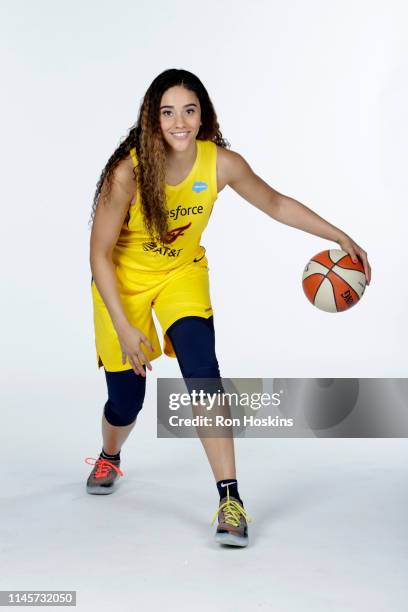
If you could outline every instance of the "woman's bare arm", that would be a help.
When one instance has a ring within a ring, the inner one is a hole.
[[[131,165],[133,161],[126,159],[120,162],[113,172],[111,191],[105,202],[103,196],[106,192],[106,184],[103,185],[94,218],[90,241],[90,263],[92,274],[97,288],[109,312],[113,324],[117,332],[130,324],[125,314],[120,298],[117,286],[115,270],[112,258],[112,252],[119,236],[121,228],[128,211],[130,203],[136,192],[136,185]]]

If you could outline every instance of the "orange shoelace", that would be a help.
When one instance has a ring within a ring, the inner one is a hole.
[[[102,478],[106,477],[109,472],[112,468],[117,471],[120,476],[124,476],[124,473],[115,465],[108,460],[100,457],[98,459],[91,457],[86,457],[85,462],[91,465],[96,465],[95,478]],[[93,461],[93,463],[90,463],[89,459]]]

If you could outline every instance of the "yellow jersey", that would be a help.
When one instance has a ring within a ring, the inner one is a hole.
[[[197,154],[195,162],[188,176],[176,186],[166,185],[165,190],[169,224],[168,244],[163,245],[152,242],[143,224],[140,194],[131,204],[112,254],[120,296],[127,319],[135,327],[143,331],[155,349],[147,354],[150,361],[160,356],[162,351],[152,315],[152,307],[162,328],[164,339],[163,352],[172,357],[176,357],[174,349],[166,333],[167,329],[179,318],[189,316],[209,317],[213,315],[209,289],[208,263],[204,248],[200,243],[202,233],[208,222],[217,194],[216,168],[217,148],[214,142],[197,140]],[[122,371],[132,368],[127,360],[123,365],[121,347],[108,310],[92,278],[91,286],[94,312],[96,355],[98,367],[104,366],[107,371]],[[137,163],[136,150],[132,149],[131,154],[135,167]]]
[[[217,157],[217,145],[213,142],[196,139],[197,153],[193,167],[187,177],[177,185],[165,184],[166,204],[168,215],[168,242],[164,245],[152,241],[144,226],[142,215],[140,194],[138,191],[136,200],[131,204],[112,255],[115,265],[130,272],[168,271],[190,262],[197,261],[205,256],[205,248],[200,245],[201,235],[207,224],[217,197],[216,161]],[[130,152],[135,168],[138,163],[135,147]]]

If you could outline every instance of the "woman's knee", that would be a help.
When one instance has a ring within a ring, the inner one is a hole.
[[[138,375],[132,369],[119,372],[109,372],[105,370],[105,374],[108,392],[108,399],[104,407],[104,414],[107,421],[114,426],[128,426],[134,422],[143,405],[145,394],[146,381],[145,377]]]
[[[166,331],[172,343],[184,378],[220,378],[219,366],[215,351],[215,336],[213,320],[212,316],[207,319],[203,317],[195,316],[187,316],[179,319]]]

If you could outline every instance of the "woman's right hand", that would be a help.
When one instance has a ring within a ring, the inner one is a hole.
[[[122,363],[126,364],[126,359],[127,357],[135,373],[147,377],[143,366],[144,362],[151,371],[152,369],[150,362],[142,350],[142,343],[153,353],[153,347],[145,335],[137,328],[130,324],[123,328],[117,331],[118,337],[122,352]]]

